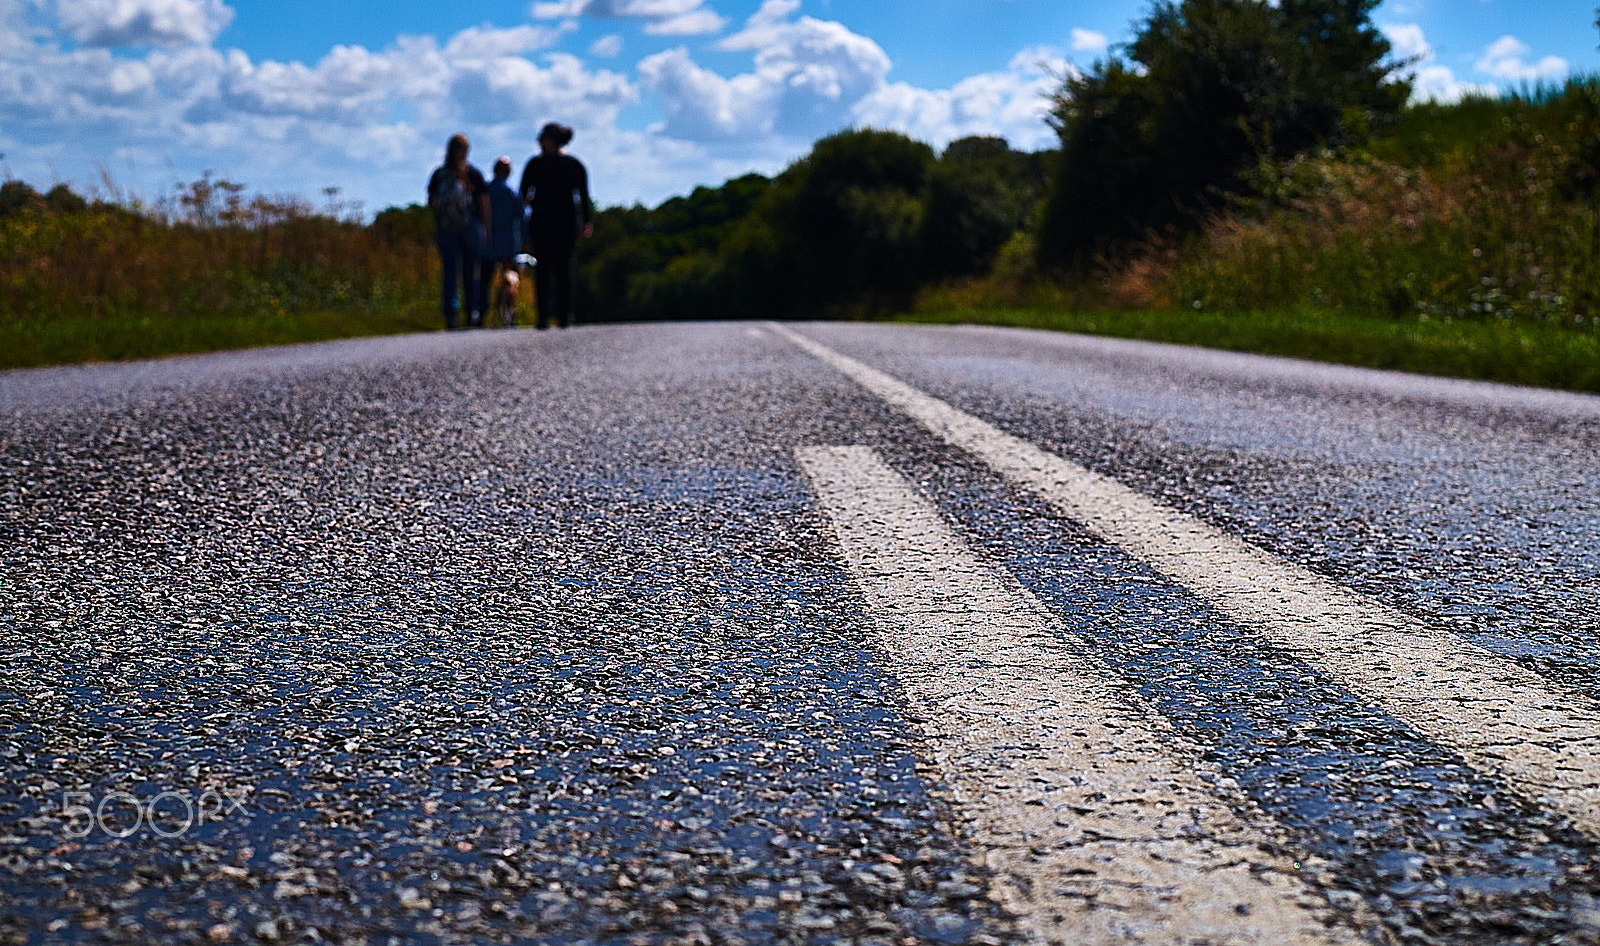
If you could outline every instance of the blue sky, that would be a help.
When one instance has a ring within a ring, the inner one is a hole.
[[[486,0],[468,5],[404,0],[373,4],[318,0],[0,0],[0,173],[44,188],[57,182],[154,201],[207,172],[244,184],[250,193],[297,195],[321,204],[326,187],[364,214],[416,201],[451,132],[466,131],[481,167],[503,152],[519,163],[531,152],[537,126],[554,118],[578,129],[570,150],[590,165],[596,199],[603,205],[658,201],[753,170],[775,174],[823,135],[855,125],[897,129],[939,146],[967,134],[1000,134],[1020,148],[1048,148],[1054,139],[1043,120],[1045,96],[1068,70],[1086,68],[1131,38],[1150,5],[1143,0]],[[1386,0],[1373,16],[1403,55],[1415,57],[1418,95],[1449,100],[1469,91],[1514,88],[1600,71],[1595,0]]]

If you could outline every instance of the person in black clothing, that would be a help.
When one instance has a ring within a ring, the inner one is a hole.
[[[441,308],[447,330],[456,329],[458,312],[457,285],[459,279],[461,295],[465,296],[469,325],[480,325],[484,302],[478,291],[478,260],[489,219],[487,183],[481,171],[466,161],[470,146],[465,134],[456,134],[449,139],[443,165],[433,171],[428,183],[428,204],[435,217],[435,239],[442,265]]]
[[[535,268],[538,329],[547,328],[552,321],[564,329],[573,322],[573,256],[578,239],[589,236],[592,231],[593,204],[588,189],[587,173],[583,164],[562,150],[573,136],[572,128],[552,122],[544,126],[539,135],[540,152],[527,162],[521,179],[520,195],[531,207],[528,230]]]

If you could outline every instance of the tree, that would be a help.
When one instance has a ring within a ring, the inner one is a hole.
[[[921,203],[935,157],[931,147],[897,132],[862,129],[840,133],[818,141],[809,155],[786,173],[794,180],[785,193],[787,206],[775,207],[779,233],[792,233],[796,242],[790,247],[799,277],[794,298],[807,307],[825,308],[847,303],[873,308],[902,304],[915,289],[921,275],[920,243]]]
[[[6,180],[0,187],[0,217],[17,214],[27,211],[36,212],[43,212],[46,208],[45,200],[33,187],[19,180]]]
[[[1112,60],[1097,67],[1096,72],[1068,79],[1056,96],[1054,115],[1062,145],[1054,178],[1040,217],[1037,245],[1041,265],[1051,266],[1080,261],[1110,240],[1136,236],[1154,221],[1170,216],[1160,184],[1155,184],[1161,170],[1151,131],[1157,87],[1122,62]]]
[[[89,206],[87,200],[73,191],[67,184],[56,184],[46,194],[43,199],[45,205],[51,213],[62,214],[85,212]]]
[[[1337,147],[1354,143],[1397,115],[1409,94],[1409,84],[1392,76],[1403,65],[1387,61],[1390,45],[1369,19],[1377,0],[1159,0],[1129,48],[1127,63],[1113,58],[1065,81],[1054,97],[1053,118],[1063,146],[1056,181],[1040,230],[1040,262],[1049,266],[1078,261],[1154,230],[1192,227],[1243,185],[1242,173],[1264,160],[1282,160],[1316,146]]]
[[[1025,226],[1039,197],[1041,177],[1033,167],[1033,156],[1012,151],[1003,137],[969,137],[950,142],[929,176],[921,236],[926,273],[935,278],[963,277],[988,270],[1001,246],[1019,229]]]

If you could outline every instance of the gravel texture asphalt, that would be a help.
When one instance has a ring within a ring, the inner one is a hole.
[[[719,942],[1004,943],[1017,940],[926,756],[921,729],[794,459],[799,446],[874,446],[1180,731],[1230,784],[1283,826],[1306,881],[1373,941],[1432,944],[1593,942],[1600,938],[1597,841],[1503,787],[957,452],[758,323],[605,326],[427,335],[0,376],[0,942]],[[1600,694],[1600,399],[1018,331],[810,323],[795,328],[976,415],[1390,605],[1450,630],[1589,697]]]

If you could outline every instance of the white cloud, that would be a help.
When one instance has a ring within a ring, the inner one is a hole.
[[[1380,29],[1391,44],[1392,59],[1406,63],[1412,82],[1411,101],[1455,102],[1470,94],[1495,95],[1499,90],[1493,85],[1463,81],[1457,78],[1450,68],[1436,62],[1434,50],[1418,24],[1381,24]]]
[[[754,52],[755,76],[775,111],[771,127],[781,134],[815,137],[838,129],[854,104],[881,86],[892,65],[886,53],[871,38],[850,31],[844,24],[804,16],[792,21],[786,19],[799,5],[791,0],[767,0],[741,31],[719,42],[719,50]]]
[[[525,25],[509,28],[497,28],[486,24],[463,30],[450,39],[444,49],[445,57],[452,59],[487,59],[521,55],[526,53],[553,47],[567,30],[562,28],[545,28]]]
[[[768,0],[740,31],[716,44],[720,51],[753,53],[753,71],[728,78],[698,65],[683,46],[647,57],[638,66],[642,86],[660,97],[665,120],[658,130],[667,137],[702,142],[749,140],[768,135],[807,140],[846,127],[855,104],[881,86],[890,66],[888,56],[871,40],[850,31],[841,24],[809,18],[787,19],[799,6],[792,0]]]
[[[299,62],[253,61],[240,50],[229,51],[217,100],[200,113],[209,116],[247,115],[261,117],[279,116],[358,125],[383,121],[389,103],[407,92],[414,98],[436,97],[448,87],[449,64],[431,41],[375,52],[353,46],[337,46],[312,67]]]
[[[550,54],[542,67],[526,59],[509,58],[487,62],[458,63],[453,70],[448,111],[457,121],[482,127],[520,127],[530,147],[537,128],[547,120],[558,119],[581,129],[611,124],[621,108],[637,100],[637,91],[625,76],[609,71],[592,72],[577,58],[567,54]]]
[[[1006,138],[1013,147],[1028,150],[1046,148],[1054,144],[1054,134],[1045,122],[1050,95],[1073,67],[1053,51],[1044,48],[1026,50],[1014,56],[1007,71],[972,76],[945,90],[918,89],[902,82],[886,85],[857,104],[854,112],[859,124],[898,131],[938,145],[969,135],[992,135]]]
[[[1499,93],[1499,88],[1491,84],[1458,81],[1450,68],[1435,64],[1418,69],[1412,82],[1412,101],[1433,101],[1447,104],[1456,102],[1468,95],[1478,95],[1493,96]]]
[[[141,62],[119,62],[112,66],[107,75],[107,87],[112,96],[122,98],[137,97],[154,89],[155,85],[155,76],[148,64]]]
[[[1434,54],[1432,48],[1426,39],[1420,24],[1386,24],[1379,27],[1390,44],[1393,56],[1400,60],[1432,61]]]
[[[1073,28],[1070,33],[1072,51],[1079,52],[1104,53],[1109,47],[1109,41],[1105,34],[1095,31],[1079,28]]]
[[[801,8],[801,0],[764,0],[757,12],[747,19],[746,30],[774,28]]]
[[[210,43],[228,26],[234,15],[233,10],[220,0],[58,0],[57,13],[62,29],[81,45],[104,47],[157,46]]]
[[[777,90],[757,76],[747,75],[725,78],[694,63],[685,48],[680,47],[650,56],[640,62],[638,68],[643,87],[662,96],[666,121],[661,130],[670,137],[693,141],[730,140],[760,136],[771,133],[775,121]]]
[[[1535,64],[1524,61],[1533,51],[1530,47],[1513,36],[1508,35],[1500,38],[1486,48],[1483,55],[1474,65],[1477,70],[1501,80],[1513,82],[1533,82],[1564,77],[1568,71],[1568,63],[1560,57],[1546,55]]]
[[[614,58],[621,54],[624,44],[623,37],[618,34],[609,34],[594,41],[589,48],[591,54],[600,58]]]
[[[28,14],[28,8],[33,5],[26,0],[0,0],[0,59],[24,55],[45,33],[41,28],[31,23]]]
[[[1058,49],[1048,46],[1038,46],[1024,49],[1015,54],[1008,64],[1008,69],[1013,73],[1019,73],[1052,80],[1057,83],[1068,76],[1078,75],[1080,71],[1062,56]]]
[[[587,17],[602,19],[632,19],[645,21],[646,33],[670,35],[700,35],[720,32],[727,20],[704,5],[705,0],[540,0],[532,5],[531,11],[534,18],[549,19]]]
[[[645,30],[647,34],[680,36],[707,35],[719,32],[726,23],[726,19],[710,10],[701,9],[688,11],[679,15],[652,20],[647,23]]]

